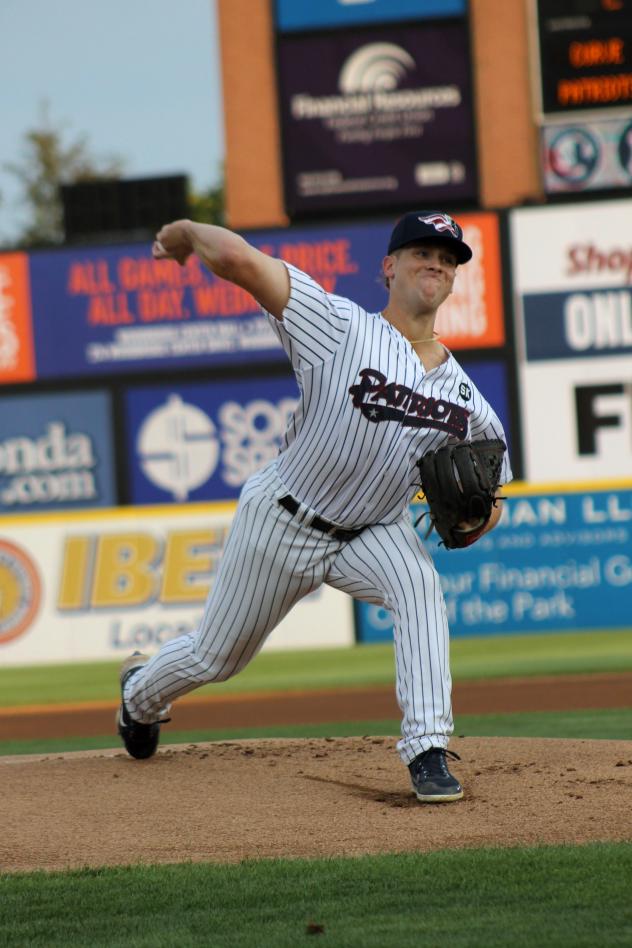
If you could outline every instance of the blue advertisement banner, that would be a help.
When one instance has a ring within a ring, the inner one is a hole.
[[[498,360],[481,361],[462,363],[464,369],[482,394],[492,407],[502,423],[507,439],[509,453],[511,457],[513,437],[506,366]]]
[[[389,208],[408,203],[415,207],[437,207],[441,201],[469,201],[477,197],[477,189],[470,53],[467,21],[459,19],[408,25],[389,25],[376,30],[342,30],[319,34],[284,34],[278,42],[279,91],[284,160],[285,197],[288,215],[338,210]]]
[[[632,481],[629,486],[548,492],[544,486],[539,492],[510,487],[500,525],[467,550],[446,550],[437,544],[436,533],[424,541],[433,557],[442,582],[452,637],[462,637],[591,629],[595,630],[629,628],[632,593]],[[392,639],[392,623],[385,609],[359,602],[356,611],[358,639],[364,643]],[[412,506],[413,519],[417,519],[426,508],[421,504]],[[418,531],[424,537],[423,520]]]
[[[237,497],[247,477],[277,455],[289,418],[297,403],[299,394],[294,377],[288,375],[218,383],[167,385],[129,389],[125,397],[128,471],[127,478],[132,503],[156,503],[232,499]],[[502,362],[490,360],[467,364],[466,370],[483,395],[490,401],[504,426],[510,452],[512,439],[506,371]]]
[[[281,31],[305,30],[346,26],[367,23],[380,23],[389,21],[452,17],[466,15],[466,0],[299,0],[276,0],[276,28]]]
[[[153,261],[148,244],[35,252],[30,255],[31,286],[37,378],[50,379],[99,374],[130,373],[182,366],[206,366],[267,361],[287,362],[287,357],[254,299],[247,292],[214,276],[193,256],[182,269],[173,261]],[[287,260],[310,273],[327,291],[348,295],[370,310],[380,310],[386,301],[386,292],[377,280],[392,224],[387,223],[269,231],[245,236],[261,250]]]
[[[157,369],[165,365],[205,365],[209,363],[258,360],[263,353],[285,357],[264,316],[248,293],[209,274],[195,257],[183,269],[172,261],[153,261],[149,245],[134,245],[32,253],[30,260],[32,301],[37,377],[44,378]]]
[[[287,364],[287,356],[254,299],[243,290],[214,276],[193,256],[182,269],[174,261],[154,261],[148,243],[32,252],[29,257],[36,378],[56,379],[196,367],[208,367],[267,362]],[[380,274],[395,216],[383,221],[309,226],[244,233],[245,238],[264,253],[283,259],[310,274],[326,291],[347,296],[371,312],[381,311],[388,299]],[[469,322],[461,320],[458,331],[444,333],[448,346],[459,350],[480,344],[472,329],[476,319],[483,320],[484,338],[491,347],[503,342],[502,311],[495,305],[492,291],[500,277],[493,240],[495,219],[467,213],[458,216],[476,250],[476,259],[456,282],[453,317],[456,325],[460,310],[473,313]]]
[[[125,398],[127,437],[128,477],[132,503],[159,503],[232,499],[237,498],[246,479],[278,454],[289,419],[298,401],[298,389],[293,376],[261,378],[231,382],[149,387],[129,390]]]
[[[632,353],[632,290],[618,287],[609,289],[527,294],[523,298],[524,325],[527,361],[579,358]]]
[[[90,507],[114,506],[117,502],[115,485],[110,404],[109,396],[106,392],[92,391],[53,395],[3,396],[0,418],[0,511],[5,513]]]

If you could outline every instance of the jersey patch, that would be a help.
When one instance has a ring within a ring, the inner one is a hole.
[[[444,431],[462,440],[466,438],[468,430],[469,411],[462,406],[449,401],[423,395],[402,384],[387,381],[387,377],[376,369],[367,368],[360,371],[360,382],[348,388],[354,407],[359,409],[366,419],[375,423],[383,421],[396,421],[405,426],[423,428],[431,428]]]

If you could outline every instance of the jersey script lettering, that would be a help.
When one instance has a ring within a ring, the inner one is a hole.
[[[352,397],[354,407],[359,408],[364,416],[372,422],[395,421],[409,427],[427,427],[445,431],[463,440],[467,436],[469,412],[464,407],[449,401],[425,396],[400,383],[389,383],[386,376],[378,370],[367,368],[360,371],[360,382],[349,388],[349,393]]]

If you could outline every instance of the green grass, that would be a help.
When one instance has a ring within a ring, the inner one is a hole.
[[[632,740],[632,707],[628,709],[588,710],[565,712],[542,712],[505,714],[467,715],[458,716],[455,722],[455,736],[502,736]],[[171,744],[269,738],[347,737],[369,735],[398,736],[400,721],[384,720],[234,729],[181,731],[163,728],[161,744]],[[69,737],[60,739],[0,741],[0,755],[43,754],[83,750],[94,750],[120,746],[118,740],[112,733],[98,737]]]
[[[454,680],[511,676],[582,673],[632,670],[632,629],[618,632],[592,632],[493,637],[453,640],[451,647]],[[391,644],[288,652],[263,652],[242,673],[229,681],[201,689],[197,694],[212,692],[218,694],[356,687],[394,683],[393,649]],[[116,701],[118,696],[117,680],[119,663],[102,662],[0,669],[0,707],[91,701]]]
[[[632,695],[630,701],[631,707],[626,709],[595,709],[558,712],[527,712],[507,714],[464,715],[456,717],[454,736],[539,737],[548,738],[583,739],[595,740],[604,739],[632,741]]]
[[[449,944],[453,948],[505,948],[509,945],[549,948],[627,945],[632,944],[632,904],[629,897],[629,881],[632,876],[632,846],[628,844],[595,844],[586,846],[472,850],[340,859],[252,861],[230,866],[190,865],[128,868],[62,873],[32,873],[0,877],[0,943],[7,948],[15,946],[163,948],[201,946],[217,948],[292,948],[311,941],[340,948],[408,948]]]
[[[451,644],[451,661],[454,679],[480,679],[498,677],[594,673],[601,672],[620,672],[632,670],[632,630],[616,632],[588,632],[478,638],[453,640]]]

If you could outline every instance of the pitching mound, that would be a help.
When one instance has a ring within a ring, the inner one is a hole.
[[[395,738],[366,738],[238,741],[164,747],[151,761],[135,762],[118,750],[41,756],[0,758],[3,832],[0,836],[0,869],[7,871],[190,861],[230,862],[263,857],[311,857],[493,845],[497,846],[632,839],[629,818],[632,805],[632,742],[614,741],[460,738],[450,744],[463,758],[452,767],[464,785],[466,796],[461,802],[439,805],[420,805],[411,794],[407,772],[395,753]]]

